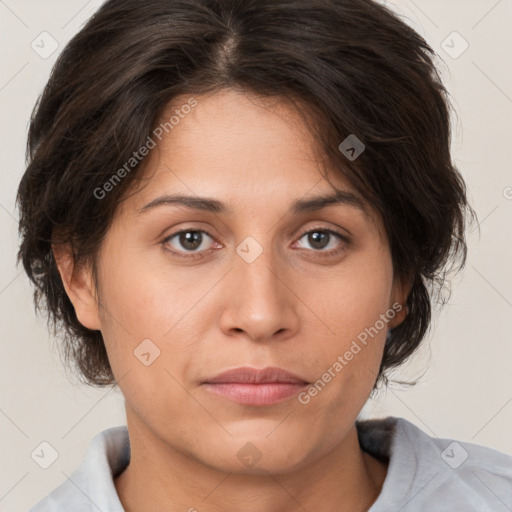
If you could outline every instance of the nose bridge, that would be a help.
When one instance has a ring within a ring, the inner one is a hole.
[[[272,244],[268,236],[263,242],[263,236],[259,237],[259,242],[254,236],[248,236],[237,246],[236,250],[238,258],[235,261],[235,279],[240,283],[240,287],[243,296],[244,291],[251,293],[255,302],[262,301],[261,305],[268,304],[270,307],[272,302],[279,302],[276,297],[281,295],[281,287],[283,286],[277,276],[276,264],[276,259],[273,253]]]
[[[255,237],[249,236],[236,247],[236,255],[230,281],[231,292],[228,301],[225,305],[227,309],[223,315],[225,329],[236,329],[245,331],[252,339],[271,337],[274,333],[283,329],[293,329],[296,324],[295,309],[291,303],[293,294],[288,291],[284,283],[286,280],[285,276],[280,276],[270,237],[266,237],[264,243],[260,243]],[[265,237],[261,236],[260,241]]]

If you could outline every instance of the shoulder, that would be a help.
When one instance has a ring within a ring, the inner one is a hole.
[[[380,495],[370,512],[379,512],[396,507],[404,512],[411,511],[435,510],[439,512],[453,510],[455,503],[460,510],[497,512],[512,510],[512,456],[481,445],[451,439],[434,437],[403,418],[388,417],[384,419],[358,422],[358,432],[362,448],[378,457],[385,457],[389,459],[388,472]]]
[[[29,512],[67,512],[71,510],[75,512],[82,512],[99,509],[111,512],[122,512],[123,510],[115,489],[114,478],[129,464],[130,450],[127,426],[119,426],[104,430],[95,436],[90,442],[85,455],[79,467],[61,484],[31,508]]]

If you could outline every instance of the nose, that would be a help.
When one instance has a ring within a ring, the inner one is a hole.
[[[226,291],[226,298],[223,303],[220,324],[222,331],[229,336],[244,336],[251,340],[261,342],[268,340],[285,339],[295,335],[299,326],[297,307],[300,302],[293,292],[289,272],[283,270],[284,265],[276,266],[272,261],[270,249],[265,249],[254,261],[249,262],[236,254],[233,269],[229,273],[224,284]]]

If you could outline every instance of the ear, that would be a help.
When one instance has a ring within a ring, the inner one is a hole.
[[[88,265],[75,266],[71,244],[52,244],[52,249],[58,270],[60,275],[66,292],[74,307],[77,318],[82,325],[92,330],[100,330],[101,324],[99,312],[99,303],[97,299],[97,291],[94,284],[92,268]]]
[[[395,316],[388,322],[389,329],[393,329],[402,323],[405,319],[408,313],[407,300],[412,287],[412,279],[410,276],[406,276],[400,279],[395,279],[392,289],[389,307],[395,312]]]

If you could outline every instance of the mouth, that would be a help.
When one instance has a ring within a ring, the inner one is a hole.
[[[212,378],[206,380],[203,384],[208,391],[241,404],[258,406],[269,405],[283,401],[297,394],[311,383],[286,370],[275,367],[269,367],[261,369],[256,369],[248,367],[240,367],[222,373]]]

